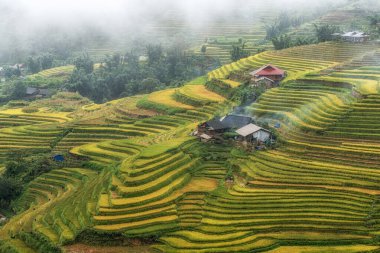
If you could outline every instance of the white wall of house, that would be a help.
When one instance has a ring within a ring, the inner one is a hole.
[[[262,130],[258,130],[260,131],[255,132],[253,135],[254,138],[259,140],[260,141],[264,142],[270,138],[270,133],[266,131]]]

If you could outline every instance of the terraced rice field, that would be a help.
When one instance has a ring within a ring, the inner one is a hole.
[[[380,138],[378,115],[380,107],[380,96],[372,94],[363,99],[358,102],[352,104],[348,113],[345,118],[329,129],[330,134],[338,135],[344,137],[357,138],[361,138],[372,139],[376,140]]]
[[[58,122],[62,120],[61,118],[57,118],[53,117],[49,118],[45,116],[34,115],[24,114],[12,114],[0,113],[0,126],[1,128],[17,126],[30,125],[45,123],[52,122]]]
[[[297,79],[309,73],[313,73],[328,68],[336,66],[340,62],[344,62],[356,57],[364,55],[366,53],[376,50],[375,46],[370,44],[366,46],[347,43],[326,42],[314,45],[309,45],[277,51],[269,51],[245,58],[212,71],[208,75],[209,79],[226,79],[232,71],[241,70],[252,71],[259,68],[264,65],[268,64],[272,64],[281,68],[287,71],[287,80]]]
[[[226,99],[224,97],[208,90],[206,88],[204,85],[186,85],[176,91],[176,95],[183,98],[184,101],[189,101],[190,103],[203,105],[215,102],[222,102]]]
[[[23,252],[34,252],[33,248],[30,244],[34,236],[36,241],[41,236],[57,245],[67,242],[73,241],[76,235],[89,225],[91,219],[91,215],[95,212],[97,196],[102,187],[103,181],[107,172],[101,174],[87,169],[75,168],[64,168],[66,169],[55,170],[46,174],[31,182],[28,189],[20,200],[20,204],[29,207],[26,211],[18,215],[14,219],[7,223],[1,231],[1,238],[12,237],[4,245],[0,246],[0,250],[4,251],[11,250]],[[14,239],[14,235],[21,232],[27,233],[34,232],[22,240]]]
[[[176,231],[160,239],[165,244],[156,247],[165,252],[219,252],[248,251],[291,252],[357,252],[363,250],[373,250],[372,246],[365,243],[372,233],[378,229],[373,221],[374,210],[379,192],[377,185],[379,160],[377,154],[378,143],[375,131],[378,117],[374,113],[377,108],[378,89],[367,90],[371,95],[357,102],[351,97],[349,86],[309,81],[288,83],[285,87],[277,88],[266,92],[250,109],[252,114],[273,123],[282,122],[281,133],[286,144],[277,151],[259,152],[243,159],[237,159],[235,163],[249,180],[245,186],[234,186],[231,190],[212,193],[203,205],[202,221],[196,229]],[[364,67],[358,71],[371,75],[366,70],[374,71],[378,67]],[[299,243],[310,245],[306,247],[295,246]],[[335,81],[347,81],[339,76]],[[347,60],[342,54],[338,60]],[[350,129],[344,126],[357,126]],[[345,201],[341,196],[349,197]],[[357,230],[365,233],[356,234]],[[353,205],[356,198],[359,202]],[[358,89],[365,94],[364,89]],[[356,231],[352,234],[354,226]],[[360,206],[364,208],[359,211]],[[319,246],[309,246],[315,244]]]
[[[151,102],[164,105],[169,107],[185,109],[194,109],[194,107],[190,105],[189,105],[176,101],[173,97],[176,91],[175,89],[169,89],[167,90],[155,92],[149,95],[147,99]]]
[[[46,78],[59,77],[57,78],[67,77],[71,74],[74,69],[74,65],[66,65],[68,66],[54,67],[56,68],[47,69],[30,76],[32,78],[41,77]]]
[[[0,164],[6,159],[8,155],[15,151],[26,150],[36,150],[48,152],[51,150],[51,144],[63,131],[63,129],[54,125],[45,125],[43,126],[23,126],[19,127],[7,128],[0,129]]]
[[[357,91],[364,95],[370,94],[374,94],[379,93],[380,89],[380,69],[377,67],[380,63],[380,51],[375,52],[366,54],[351,61],[341,66],[337,69],[332,70],[327,72],[328,73],[317,78],[320,80],[334,81],[345,82],[350,83],[354,85]]]
[[[332,125],[344,115],[348,111],[348,107],[345,103],[344,97],[340,94],[349,92],[338,88],[335,90],[328,87],[327,88],[310,83],[304,84],[295,83],[293,84],[289,84],[287,87],[275,88],[268,91],[259,98],[258,103],[255,103],[247,109],[256,115],[269,115],[277,119],[282,119],[296,127],[306,130],[311,130],[320,131],[325,129]]]
[[[380,100],[379,89],[359,87],[353,80],[361,79],[376,80],[379,69],[374,63],[373,47],[342,44],[324,43],[319,45],[275,52],[266,52],[231,64],[209,74],[209,78],[219,78],[233,89],[241,85],[242,81],[225,79],[231,71],[240,69],[249,70],[270,62],[288,70],[288,79],[281,86],[266,91],[247,110],[254,118],[273,126],[278,122],[278,145],[275,149],[247,152],[236,149],[232,143],[219,144],[203,143],[189,135],[199,123],[230,110],[235,104],[195,81],[179,88],[166,90],[101,105],[89,105],[75,112],[76,117],[49,118],[18,116],[12,126],[5,123],[0,132],[0,160],[5,161],[8,153],[15,149],[40,149],[44,152],[58,152],[86,160],[84,164],[51,171],[32,181],[17,204],[25,210],[12,218],[0,231],[0,252],[41,252],[42,244],[51,251],[73,242],[78,235],[96,239],[107,238],[107,243],[113,243],[121,238],[133,240],[149,239],[149,249],[161,252],[352,252],[378,251],[380,197],[380,143],[379,120]],[[166,109],[155,114],[153,107]],[[324,51],[320,55],[312,50]],[[225,180],[232,176],[234,181]]]
[[[283,56],[277,56],[276,52],[271,51],[262,53],[243,59],[231,64],[224,66],[209,73],[209,78],[212,79],[214,78],[219,79],[226,79],[231,72],[238,70],[243,70],[252,71],[261,67],[267,64],[273,64],[287,71],[288,79],[294,79],[298,78],[307,73],[311,72],[315,72],[321,70],[325,68],[334,66],[337,63],[330,61],[310,60],[314,58],[311,58],[302,60],[300,59],[288,57],[288,60]],[[289,55],[291,54],[289,51]]]
[[[73,71],[75,66],[73,65],[68,65],[64,66],[56,67],[44,70],[41,71],[35,74],[28,76],[31,78],[64,78],[62,79],[69,77]],[[100,66],[99,62],[98,64],[94,64],[94,69],[99,68]]]

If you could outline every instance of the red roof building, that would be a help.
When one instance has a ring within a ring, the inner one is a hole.
[[[259,79],[263,77],[268,78],[276,82],[279,81],[281,81],[285,76],[285,71],[276,67],[272,65],[266,65],[262,67],[261,68],[250,73],[250,75],[252,75],[255,80]]]

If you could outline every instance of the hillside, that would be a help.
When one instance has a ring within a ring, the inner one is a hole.
[[[209,82],[205,85],[204,79],[198,79],[179,88],[164,90],[145,95],[120,99],[103,104],[92,104],[88,101],[74,102],[76,98],[66,94],[56,97],[72,105],[72,112],[61,112],[46,100],[29,106],[38,110],[23,110],[22,105],[12,104],[0,111],[0,168],[4,167],[12,152],[63,154],[69,158],[62,167],[43,174],[30,182],[25,192],[15,205],[21,211],[0,228],[0,252],[61,252],[67,245],[81,243],[133,248],[141,244],[162,252],[373,252],[378,250],[379,217],[380,147],[379,113],[380,105],[380,52],[377,45],[329,42],[277,51],[267,51],[224,66],[208,74]],[[200,122],[228,112],[237,104],[224,95],[241,86],[242,81],[234,73],[243,73],[269,63],[274,64],[289,72],[283,86],[268,90],[246,109],[251,115],[270,126],[280,123],[278,148],[263,151],[245,152],[229,145],[203,143],[189,135]],[[226,183],[225,179],[232,174],[234,183]],[[72,245],[67,252],[74,252]],[[224,82],[220,89],[214,88]]]

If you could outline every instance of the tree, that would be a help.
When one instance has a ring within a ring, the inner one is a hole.
[[[31,57],[28,57],[26,64],[28,69],[30,73],[34,74],[39,72],[41,68],[40,69],[40,64],[37,58],[36,60],[35,58],[30,56]]]
[[[140,92],[143,93],[150,93],[154,91],[160,87],[161,85],[160,81],[156,79],[152,78],[147,78],[143,80],[142,81],[140,87]]]
[[[93,72],[94,68],[94,63],[90,58],[88,54],[83,54],[82,56],[75,59],[74,62],[74,63],[76,70],[82,70],[87,74],[89,74]]]
[[[107,68],[110,72],[110,70],[118,68],[122,63],[122,58],[120,54],[118,53],[111,55],[107,55],[105,61],[105,68]]]
[[[232,61],[236,61],[242,58],[248,57],[249,56],[249,52],[245,50],[244,49],[244,45],[242,46],[232,45],[232,50],[230,51],[231,59]]]
[[[83,96],[87,97],[99,103],[112,99],[139,94],[147,93],[167,87],[176,87],[183,84],[185,80],[188,80],[200,75],[204,75],[210,65],[214,67],[220,66],[220,63],[210,56],[204,55],[186,55],[182,47],[177,45],[172,47],[164,52],[161,46],[156,46],[150,45],[147,49],[149,57],[148,63],[139,63],[137,53],[133,52],[126,54],[124,58],[118,54],[107,56],[103,65],[95,71],[92,71],[92,61],[85,55],[75,60],[76,66],[65,86],[69,91],[78,92]]]
[[[139,63],[139,57],[135,52],[131,51],[130,53],[126,53],[124,57],[126,63],[132,66],[136,66],[137,67]]]
[[[378,36],[380,35],[380,15],[378,14],[374,14],[372,15],[367,17],[367,19],[369,23],[369,27],[370,31]]]
[[[297,21],[292,20],[287,13],[283,12],[278,16],[272,25],[269,25],[265,27],[266,29],[266,38],[267,40],[271,40],[272,38],[277,37],[281,34],[285,33],[288,29],[293,23],[297,24]]]
[[[50,171],[57,168],[61,168],[64,164],[58,164],[53,161],[50,157],[50,155],[40,154],[27,154],[20,152],[14,152],[13,157],[8,159],[11,160],[7,163],[5,168],[4,177],[9,178],[13,178],[24,183],[27,183],[31,181],[42,174]]]
[[[201,50],[202,53],[205,54],[207,50],[207,46],[206,45],[202,45]]]
[[[21,76],[21,71],[19,67],[18,66],[14,67],[13,67],[8,66],[4,68],[4,75],[6,78],[10,78],[17,77]]]
[[[266,38],[267,40],[271,40],[272,38],[277,37],[280,33],[279,26],[278,28],[277,24],[271,24],[273,25],[268,25],[265,27],[266,31]]]
[[[330,41],[333,39],[332,34],[340,32],[340,31],[339,27],[332,25],[327,24],[318,26],[317,24],[314,24],[315,32],[318,42],[321,42]]]
[[[160,62],[163,56],[163,49],[161,45],[153,45],[151,44],[147,46],[147,48],[148,64],[151,65]]]
[[[279,50],[291,47],[292,46],[291,37],[288,35],[281,35],[281,36],[273,38],[272,39],[273,46],[274,46],[276,50]]]
[[[53,64],[53,62],[54,58],[52,54],[48,53],[41,55],[38,59],[42,70],[43,70],[47,69],[52,68]]]
[[[10,202],[18,197],[21,193],[23,188],[21,183],[15,179],[11,178],[8,178],[0,177],[0,208],[8,208]]]
[[[9,101],[10,100],[20,99],[24,97],[26,93],[26,85],[24,81],[20,80],[16,80],[8,82],[3,86],[3,94],[7,96]]]
[[[184,61],[186,60],[184,54],[181,50],[180,48],[175,47],[173,48],[167,52],[166,63],[167,61],[168,70],[168,72],[167,70],[170,79],[172,79],[176,76],[182,75],[181,74],[181,72],[185,70],[183,69],[184,65]]]

